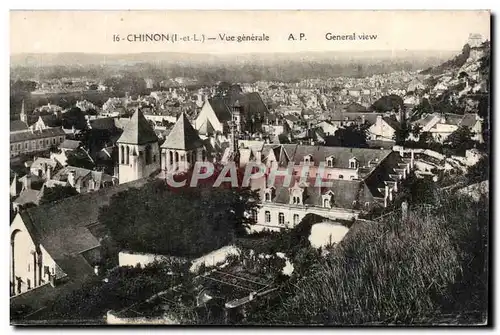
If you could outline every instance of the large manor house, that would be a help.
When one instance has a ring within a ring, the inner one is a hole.
[[[207,100],[193,126],[186,114],[181,113],[171,131],[162,143],[140,108],[123,124],[123,130],[116,141],[118,185],[112,186],[23,210],[17,213],[11,225],[11,295],[22,297],[25,292],[43,288],[47,290],[72,281],[83,281],[86,277],[93,275],[103,236],[103,230],[98,221],[99,208],[108,203],[114,194],[132,187],[139,187],[148,182],[149,178],[164,178],[169,174],[181,173],[192,168],[195,162],[206,161],[217,163],[235,161],[242,167],[251,162],[263,163],[268,169],[288,170],[289,165],[293,166],[292,182],[288,185],[279,176],[271,186],[266,177],[252,180],[251,187],[260,193],[261,207],[251,214],[255,220],[254,230],[270,229],[276,230],[294,227],[306,214],[313,213],[335,220],[349,220],[377,206],[388,206],[400,189],[402,180],[406,178],[414,166],[413,153],[407,156],[391,150],[336,147],[296,144],[273,144],[257,140],[240,140],[239,134],[246,132],[257,132],[267,108],[253,95],[246,99],[231,101],[213,99]],[[329,183],[318,188],[315,183],[319,173],[321,179]],[[299,178],[305,166],[308,170],[304,178]],[[32,132],[25,132],[26,139],[32,136]]]

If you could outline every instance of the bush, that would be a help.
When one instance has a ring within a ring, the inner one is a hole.
[[[87,282],[80,288],[63,297],[54,303],[48,317],[54,319],[94,319],[101,318],[110,310],[120,310],[135,303],[144,301],[156,293],[169,288],[179,282],[179,276],[173,276],[168,273],[169,269],[158,264],[153,264],[142,269],[139,267],[126,267],[116,268],[107,275],[108,282],[102,282],[99,278],[95,278],[91,281]]]
[[[276,323],[295,324],[428,324],[445,320],[449,322],[457,321],[460,314],[474,312],[478,323],[484,320],[487,287],[486,254],[488,211],[486,203],[476,203],[460,197],[442,200],[434,209],[419,209],[412,212],[405,222],[396,214],[387,217],[384,221],[354,226],[341,243],[323,260],[319,261],[311,268],[310,273],[288,288],[288,296],[280,308],[274,310],[268,318]],[[466,322],[475,322],[469,317]]]

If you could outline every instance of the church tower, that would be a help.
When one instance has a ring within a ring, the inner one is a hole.
[[[196,161],[207,161],[207,154],[204,145],[197,132],[186,117],[185,113],[181,113],[181,114],[165,141],[161,146],[162,158],[162,169],[166,172],[179,173],[187,171],[194,165]]]
[[[147,177],[160,169],[160,151],[157,136],[153,129],[140,110],[137,110],[125,126],[122,134],[117,142],[119,153],[118,157],[119,175],[119,183],[121,184]]]
[[[27,115],[25,109],[25,102],[23,98],[22,102],[20,116],[20,120],[25,123],[28,124]]]

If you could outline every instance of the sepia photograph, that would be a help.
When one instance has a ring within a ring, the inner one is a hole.
[[[484,326],[491,325],[490,251],[491,13],[487,10],[342,11],[338,10],[222,11],[208,10],[11,10],[9,14],[10,60],[10,234],[9,265],[11,326],[104,326],[114,325],[207,326]]]

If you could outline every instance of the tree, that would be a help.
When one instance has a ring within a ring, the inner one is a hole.
[[[447,137],[444,143],[445,146],[447,146],[456,153],[464,154],[466,150],[470,149],[474,147],[475,143],[472,139],[472,133],[469,127],[461,126]]]
[[[73,127],[75,127],[75,129],[81,130],[86,128],[87,126],[87,122],[85,117],[85,113],[81,111],[79,107],[73,107],[68,111],[62,114],[62,124],[64,128],[69,129]]]
[[[43,195],[40,201],[40,204],[44,204],[49,203],[80,194],[71,186],[65,186],[57,185],[53,187],[46,187],[44,190]]]
[[[410,134],[412,130],[412,129],[411,125],[407,122],[402,121],[404,122],[401,122],[400,128],[396,130],[393,136],[393,139],[396,143],[396,145],[404,145]]]
[[[453,322],[471,323],[484,322],[487,308],[487,241],[488,211],[485,203],[475,203],[465,198],[451,195],[433,208],[416,208],[410,211],[409,217],[404,221],[395,212],[380,221],[355,225],[340,243],[323,259],[311,259],[313,264],[305,275],[295,283],[285,286],[280,294],[285,300],[268,310],[266,321],[278,324],[353,324],[360,325],[389,324],[429,324],[447,322],[452,318]]]
[[[476,164],[469,168],[466,174],[467,180],[468,178],[469,183],[478,183],[489,179],[489,164],[490,166],[489,156],[482,156]]]
[[[141,252],[147,252],[185,257],[193,257],[201,255],[231,243],[236,236],[245,234],[245,226],[252,221],[244,215],[255,208],[256,204],[257,194],[247,189],[221,187],[217,188],[198,185],[198,187],[171,188],[163,181],[157,181],[148,184],[139,189],[132,189],[119,193],[112,198],[110,204],[100,209],[99,219],[109,230],[111,236],[121,248]]]
[[[403,101],[403,99],[397,95],[393,94],[386,96],[384,96],[380,98],[372,104],[371,109],[376,112],[382,112],[393,111],[403,107],[404,106]]]
[[[362,148],[368,146],[367,141],[367,132],[368,126],[367,124],[361,125],[353,125],[355,124],[341,128],[337,129],[333,137],[328,135],[325,140],[327,146],[334,146],[353,147]]]

